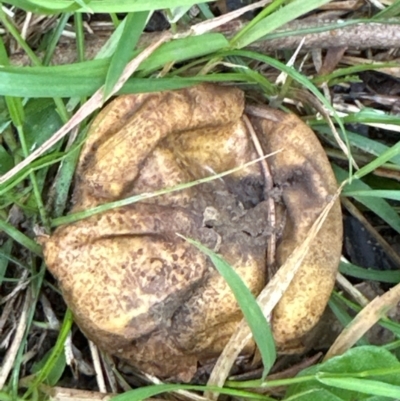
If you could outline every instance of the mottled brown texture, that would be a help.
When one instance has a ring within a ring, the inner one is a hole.
[[[177,233],[193,238],[218,251],[234,268],[256,296],[266,283],[266,249],[270,229],[267,225],[267,203],[263,198],[263,178],[260,166],[255,164],[225,178],[103,213],[57,229],[49,239],[41,238],[48,267],[58,279],[66,301],[74,313],[76,321],[87,336],[105,350],[126,360],[144,371],[163,377],[190,380],[197,368],[197,362],[218,355],[235,329],[242,316],[229,287],[202,253],[178,237]],[[94,121],[81,154],[77,175],[74,212],[135,194],[161,189],[226,170],[256,158],[256,153],[243,121],[244,94],[236,88],[213,85],[200,85],[189,89],[170,92],[122,96],[110,103]],[[278,250],[280,264],[302,239],[336,187],[335,180],[323,150],[312,131],[296,117],[269,109],[272,120],[251,117],[265,152],[284,149],[270,161],[275,182],[282,190],[282,199],[287,211],[287,221]],[[281,350],[288,350],[318,321],[332,289],[339,260],[342,234],[340,208],[336,205],[291,287],[275,310],[273,321],[274,335]]]
[[[275,184],[282,187],[282,196],[287,212],[287,222],[278,248],[277,257],[278,265],[282,264],[299,243],[304,240],[311,226],[331,196],[337,189],[336,181],[324,151],[311,129],[301,122],[298,117],[274,110],[274,121],[252,117],[252,122],[262,139],[263,148],[269,153],[283,146],[285,151],[269,159]],[[288,352],[299,347],[299,340],[315,325],[325,308],[334,284],[342,245],[342,223],[340,205],[338,201],[334,206],[312,245],[311,250],[305,258],[302,267],[274,311],[272,323],[276,345]],[[293,322],[289,326],[286,322]]]

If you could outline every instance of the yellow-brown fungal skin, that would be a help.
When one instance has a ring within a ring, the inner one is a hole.
[[[280,267],[299,244],[303,242],[310,228],[330,198],[337,191],[337,184],[323,148],[310,128],[294,115],[288,114],[275,110],[269,110],[272,119],[251,118],[258,133],[264,150],[269,153],[281,148],[285,150],[268,159],[275,184],[283,188],[282,199],[287,211],[286,225],[277,252],[277,262]],[[336,202],[319,232],[292,283],[274,310],[272,325],[276,345],[285,352],[296,351],[300,345],[302,337],[317,323],[325,308],[333,288],[342,248],[342,224],[340,203]]]
[[[193,238],[218,251],[234,268],[256,296],[266,284],[266,250],[269,232],[267,203],[263,198],[263,178],[260,166],[255,164],[225,178],[109,211],[57,229],[49,239],[41,238],[48,268],[59,281],[64,297],[81,329],[104,350],[122,358],[144,371],[163,377],[190,380],[197,368],[197,362],[219,354],[242,317],[229,287],[202,253],[178,237],[176,233]],[[81,154],[77,174],[74,212],[132,195],[169,187],[223,171],[258,158],[243,121],[244,95],[239,89],[206,84],[178,91],[122,96],[109,104],[94,121]],[[312,131],[296,117],[265,108],[272,119],[250,117],[265,152],[283,149],[270,162],[275,182],[281,189],[286,212],[286,223],[278,250],[279,263],[302,241],[313,222],[336,189],[336,183],[323,150]],[[293,283],[275,310],[273,320],[274,336],[281,351],[290,350],[318,321],[332,289],[340,255],[342,233],[340,207],[335,205]]]

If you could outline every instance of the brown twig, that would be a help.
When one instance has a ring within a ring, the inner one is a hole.
[[[385,48],[398,47],[400,42],[400,31],[397,24],[383,23],[357,23],[344,26],[340,28],[331,29],[328,27],[338,23],[335,21],[329,21],[314,20],[310,21],[296,21],[286,26],[281,30],[274,33],[275,38],[268,39],[259,41],[249,46],[261,52],[270,52],[281,49],[295,49],[303,38],[305,39],[303,49],[342,47],[362,49],[373,48]],[[304,32],[317,28],[319,32],[305,34],[300,32]]]
[[[263,39],[251,44],[248,48],[261,52],[268,53],[283,49],[296,49],[304,36],[303,49],[338,47],[343,46],[360,49],[373,48],[385,48],[398,47],[400,42],[400,31],[397,24],[375,22],[371,23],[358,23],[334,29],[328,28],[338,21],[330,20],[324,21],[312,19],[314,20],[296,21],[286,25],[272,34],[270,39]],[[60,44],[56,49],[52,61],[53,65],[75,63],[77,52],[75,42]],[[92,59],[106,42],[111,34],[111,30],[99,35],[91,35],[86,38],[86,59]],[[230,38],[246,25],[242,20],[234,20],[214,30],[223,34]],[[138,46],[143,48],[160,38],[162,33],[143,33]],[[10,57],[11,63],[15,65],[30,65],[29,59],[25,54],[17,53]],[[314,33],[304,33],[313,29],[320,30]]]

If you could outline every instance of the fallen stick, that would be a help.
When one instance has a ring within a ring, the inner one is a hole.
[[[386,49],[399,46],[400,40],[400,30],[397,23],[362,22],[342,21],[343,26],[339,28],[333,28],[338,24],[338,20],[320,20],[315,18],[296,21],[286,25],[269,36],[248,46],[248,48],[265,53],[271,53],[278,50],[297,48],[300,42],[304,36],[303,49],[327,48],[344,46],[357,49],[376,48]],[[76,62],[77,50],[74,42],[60,44],[56,49],[51,64],[67,64]],[[89,35],[86,39],[86,59],[92,59],[105,43],[111,33],[111,31],[104,31],[98,35]],[[229,39],[245,26],[245,22],[241,20],[234,20],[214,30],[223,34]],[[139,42],[139,47],[146,47],[151,43],[159,39],[161,32],[148,33],[144,32]],[[24,53],[15,53],[10,58],[11,63],[15,65],[29,65],[29,59]]]

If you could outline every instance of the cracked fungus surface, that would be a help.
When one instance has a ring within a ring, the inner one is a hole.
[[[66,302],[73,312],[77,323],[89,338],[106,351],[149,373],[165,378],[190,380],[197,368],[197,363],[218,356],[243,316],[228,286],[205,255],[179,237],[176,233],[192,238],[217,251],[229,262],[254,294],[258,295],[266,283],[266,248],[271,227],[267,225],[268,212],[262,171],[259,164],[254,164],[224,178],[108,211],[57,229],[50,238],[40,238],[48,268],[58,280]],[[130,196],[174,186],[228,170],[258,157],[243,120],[244,93],[235,88],[207,84],[177,91],[121,96],[104,108],[93,123],[82,151],[76,177],[73,212]],[[263,107],[266,118],[249,116],[265,154],[281,149],[280,153],[268,159],[275,185],[279,190],[277,230],[278,240],[277,263],[282,264],[297,245],[303,241],[310,227],[336,188],[335,180],[323,150],[313,132],[296,117]],[[316,323],[325,307],[333,286],[340,255],[342,234],[340,208],[338,203],[332,210],[288,291],[275,309],[272,324],[276,344],[283,352],[298,347],[301,339]],[[253,352],[251,343],[244,352]]]

